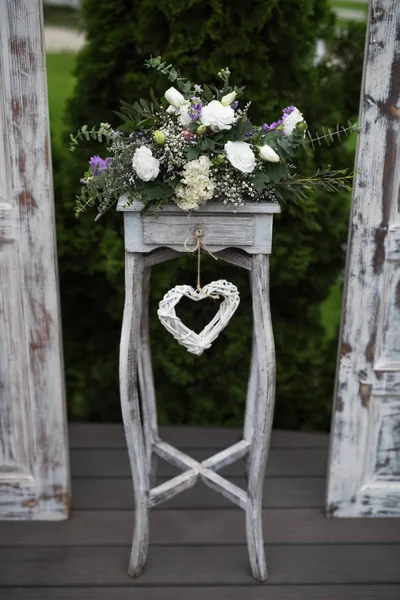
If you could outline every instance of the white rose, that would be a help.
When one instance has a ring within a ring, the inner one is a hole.
[[[283,120],[283,128],[284,132],[286,135],[290,135],[293,131],[298,123],[304,121],[304,119],[301,112],[295,107],[293,111]]]
[[[229,106],[223,106],[218,100],[214,100],[202,108],[200,119],[203,124],[207,126],[210,126],[213,131],[227,130],[231,129],[232,124],[235,120],[235,114],[233,109]]]
[[[236,92],[232,92],[226,95],[221,98],[221,104],[225,106],[229,106],[235,99],[237,94]]]
[[[176,88],[172,87],[166,91],[164,95],[167,100],[169,104],[176,108],[178,108],[183,104],[185,103],[185,98]]]
[[[171,105],[168,107],[166,112],[170,114],[174,114],[178,116],[178,120],[183,127],[187,127],[191,122],[191,118],[189,114],[190,102],[184,100],[183,104],[181,104],[178,109],[175,106]]]
[[[245,142],[234,142],[228,141],[224,146],[227,157],[233,167],[245,173],[249,173],[253,172],[255,165],[255,156],[249,144]]]
[[[154,180],[158,175],[160,170],[158,165],[160,164],[159,160],[153,157],[151,150],[145,146],[140,146],[142,147],[137,148],[135,152],[132,160],[132,164],[133,168],[137,175],[141,180],[146,182]]]
[[[190,102],[186,101],[183,105],[181,105],[178,111],[179,117],[178,119],[180,123],[183,127],[187,127],[191,122],[191,118],[189,114]]]
[[[265,144],[265,145],[259,148],[259,152],[261,159],[270,162],[279,162],[280,158],[278,154],[267,144]]]

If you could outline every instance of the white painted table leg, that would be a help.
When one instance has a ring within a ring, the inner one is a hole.
[[[258,380],[259,372],[257,356],[257,351],[254,332],[253,330],[252,349],[251,356],[250,373],[247,390],[246,404],[246,408],[244,422],[244,439],[250,443],[253,438],[253,428],[258,386]],[[249,456],[247,456],[245,462],[246,486],[248,482]]]
[[[141,337],[139,357],[139,383],[141,398],[141,403],[143,418],[143,426],[148,469],[149,473],[151,487],[155,486],[156,480],[157,457],[153,451],[154,442],[159,441],[157,417],[156,399],[151,356],[149,328],[149,299],[151,275],[151,267],[145,267],[143,273],[143,300],[141,324]]]
[[[247,417],[252,419],[252,435],[250,452],[248,464],[248,501],[246,511],[246,528],[249,557],[254,578],[262,582],[268,578],[265,557],[262,526],[262,497],[266,466],[272,425],[275,390],[275,353],[269,301],[269,256],[260,254],[253,256],[252,261],[251,282],[252,292],[254,327],[254,340],[256,356],[256,362],[258,366],[257,389],[254,395],[254,406],[250,407],[250,413]],[[250,425],[248,421],[246,430],[250,431]]]
[[[125,278],[126,292],[120,349],[120,393],[122,412],[133,481],[135,504],[135,510],[132,548],[128,571],[129,575],[133,577],[139,576],[143,571],[147,555],[148,542],[149,498],[149,479],[145,447],[140,414],[138,387],[138,361],[143,295],[143,256],[138,253],[127,253],[125,255]]]

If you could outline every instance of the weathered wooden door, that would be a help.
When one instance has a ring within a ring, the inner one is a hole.
[[[399,195],[400,173],[400,4],[398,0],[372,0],[367,37],[360,115],[361,130],[357,160],[358,175],[356,179],[350,223],[349,250],[344,298],[341,335],[333,420],[327,499],[327,511],[330,516],[400,515],[400,212]]]
[[[47,95],[41,0],[0,0],[0,518],[31,519],[62,519],[68,516],[69,496],[68,459],[59,306]]]

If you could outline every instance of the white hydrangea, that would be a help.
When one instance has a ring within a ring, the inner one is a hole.
[[[201,156],[200,158],[186,163],[183,168],[183,177],[175,189],[175,195],[174,200],[179,207],[186,211],[192,210],[196,210],[203,204],[213,197],[215,185],[208,175],[212,164],[209,158],[205,156]]]

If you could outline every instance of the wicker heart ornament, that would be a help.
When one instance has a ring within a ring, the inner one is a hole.
[[[157,313],[160,320],[164,327],[172,334],[174,338],[190,352],[196,355],[200,355],[207,349],[211,347],[211,345],[228,323],[239,305],[240,299],[239,292],[236,286],[225,280],[219,280],[210,283],[199,290],[187,285],[179,285],[168,291],[160,303]],[[180,318],[176,315],[175,308],[183,296],[195,301],[199,301],[211,297],[215,298],[222,296],[224,299],[220,305],[218,311],[214,317],[205,327],[202,332],[198,334],[191,330],[183,324]]]

